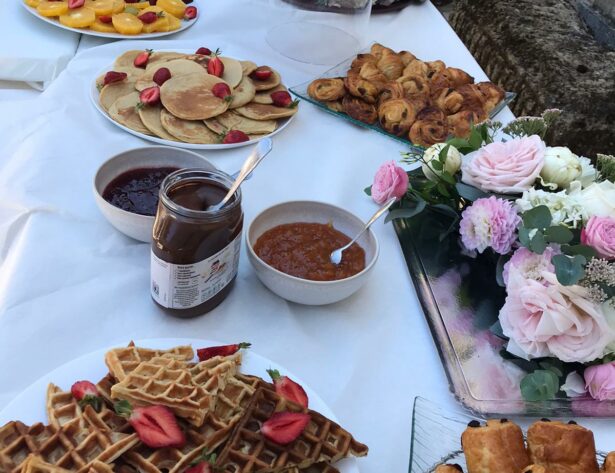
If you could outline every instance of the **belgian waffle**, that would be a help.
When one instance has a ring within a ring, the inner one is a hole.
[[[136,347],[132,342],[126,347],[113,349],[106,353],[105,358],[105,362],[112,376],[118,381],[122,381],[142,362],[149,361],[153,358],[165,355],[171,355],[185,361],[191,361],[194,357],[194,350],[189,346],[180,346],[172,348],[168,350],[159,350]]]
[[[27,459],[22,468],[21,473],[69,473],[69,471],[46,462],[41,457],[34,455],[30,455]],[[86,471],[89,473],[114,473],[114,470],[112,466],[95,460]]]
[[[216,463],[224,473],[280,472],[293,467],[304,469],[321,462],[332,463],[349,456],[366,456],[368,448],[354,439],[351,434],[335,423],[315,411],[307,410],[278,396],[274,391],[261,388],[256,391],[244,415],[238,424],[231,439],[228,441]],[[261,425],[274,413],[283,411],[310,413],[311,421],[303,433],[293,442],[287,445],[280,445],[266,439],[260,432]]]

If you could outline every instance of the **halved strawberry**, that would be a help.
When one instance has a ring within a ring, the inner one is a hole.
[[[227,99],[227,97],[231,99],[232,99],[231,90],[229,86],[225,83],[221,82],[215,84],[212,88],[212,93],[217,97],[223,99]]]
[[[130,424],[135,430],[140,440],[146,445],[151,448],[175,447],[180,448],[184,446],[186,442],[186,438],[179,426],[176,418],[173,412],[166,406],[157,405],[133,408],[128,401],[122,400],[115,403],[115,410],[117,414],[126,418]]]
[[[160,89],[158,86],[154,86],[145,89],[141,91],[139,97],[140,103],[148,105],[155,104],[160,101]]]
[[[85,2],[85,0],[68,0],[68,8],[70,9],[74,9],[79,8],[84,6]]]
[[[161,67],[154,73],[153,77],[153,81],[160,86],[162,86],[165,82],[171,78],[171,73],[169,69],[165,67]]]
[[[256,69],[250,74],[250,77],[257,80],[262,81],[268,80],[271,76],[272,75],[272,71],[269,67],[265,66],[261,66]]]
[[[218,356],[229,356],[234,354],[241,349],[249,348],[252,345],[249,343],[243,342],[241,343],[222,346],[217,346],[199,349],[197,351],[197,355],[200,361],[202,361]]]
[[[193,6],[190,6],[185,9],[184,15],[184,19],[187,20],[192,20],[192,19],[196,18],[198,12],[197,7]]]
[[[100,411],[103,401],[99,394],[97,387],[89,381],[78,381],[71,386],[71,393],[78,402],[81,407],[84,407],[89,404],[98,412]]]
[[[204,55],[208,55],[208,56],[212,54],[212,52],[209,48],[205,47],[199,47],[195,53],[195,54]]]
[[[184,471],[184,473],[213,473],[215,468],[211,466],[215,464],[217,456],[215,453],[211,454],[205,453],[199,457],[193,462],[189,468]]]
[[[306,393],[302,386],[297,383],[286,376],[281,376],[278,370],[267,370],[267,371],[274,383],[275,387],[276,393],[282,397],[302,406],[307,409],[309,401]]]
[[[293,103],[292,98],[287,91],[277,91],[270,94],[271,100],[272,98],[273,105],[280,107],[289,107]]]
[[[111,83],[119,82],[125,80],[127,77],[127,73],[122,72],[110,71],[105,74],[103,81],[103,85],[107,85]]]
[[[146,50],[138,54],[135,59],[133,63],[135,67],[145,68],[153,51],[154,50],[148,49],[146,49]]]
[[[220,52],[217,49],[209,61],[207,65],[207,70],[209,74],[219,77],[223,76],[224,70],[224,65],[219,57]]]
[[[143,23],[148,24],[154,23],[158,18],[158,14],[155,12],[150,12],[152,11],[148,12],[145,12],[138,16],[138,17]]]
[[[261,433],[269,440],[277,444],[284,445],[291,443],[298,438],[310,422],[310,415],[304,413],[282,412],[276,412],[267,421],[262,424],[261,429]]]
[[[98,19],[103,23],[107,24],[112,23],[112,16],[107,15],[103,15],[98,17]]]

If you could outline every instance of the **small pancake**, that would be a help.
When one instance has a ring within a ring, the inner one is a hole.
[[[254,98],[256,94],[256,90],[252,81],[248,76],[244,76],[242,80],[237,87],[234,88],[232,94],[233,98],[230,104],[229,108],[233,109],[247,104],[251,102]]]
[[[96,82],[97,87],[101,90],[103,86],[104,82],[104,78],[108,72],[112,71],[117,72],[124,72],[128,75],[126,80],[130,80],[133,82],[135,82],[143,72],[140,70],[136,71],[136,68],[122,67],[114,67],[114,69],[110,70],[97,77]]]
[[[245,117],[257,120],[269,120],[293,116],[297,111],[299,107],[278,107],[273,105],[263,104],[259,104],[253,102],[245,106],[235,109],[236,112]]]
[[[146,128],[148,128],[152,134],[166,140],[175,141],[179,141],[175,137],[167,132],[163,127],[161,121],[161,112],[164,108],[159,104],[155,105],[150,105],[142,107],[138,110],[139,116]]]
[[[148,63],[145,69],[147,72],[148,68],[152,68],[160,65],[160,63],[167,62],[172,60],[185,58],[187,55],[183,53],[172,52],[164,51],[160,52],[154,51],[150,56]]]
[[[261,91],[274,89],[276,87],[281,83],[281,78],[280,74],[276,72],[276,71],[269,67],[272,72],[271,76],[266,80],[254,80],[254,84],[257,92]]]
[[[143,50],[130,50],[117,57],[114,63],[114,67],[134,67],[134,61],[139,54],[143,52]]]
[[[99,99],[100,105],[108,112],[110,108],[119,98],[127,95],[135,91],[135,82],[128,77],[126,80],[119,82],[111,83],[103,87],[100,92]]]
[[[239,130],[249,135],[252,134],[268,134],[274,131],[277,126],[277,122],[274,120],[255,120],[247,118],[232,111],[228,111],[214,118],[219,125],[223,127],[224,132],[231,130]],[[208,124],[209,120],[205,121],[209,128],[215,131],[213,127]]]
[[[140,118],[136,107],[139,102],[139,93],[136,91],[119,98],[109,109],[109,116],[119,123],[133,130],[146,135],[151,135],[151,133],[144,125]]]
[[[256,63],[253,62],[248,60],[249,61],[240,61],[244,75],[248,76],[258,67]]]
[[[177,117],[186,120],[205,120],[216,116],[228,110],[229,102],[213,95],[212,88],[217,83],[224,82],[219,78],[208,74],[196,73],[184,75],[173,77],[164,83],[161,88],[161,101],[165,108],[171,113]]]
[[[240,62],[234,59],[220,56],[220,59],[225,67],[221,79],[228,83],[231,88],[237,87],[241,81],[243,76],[243,73]],[[192,54],[184,58],[195,62],[202,66],[207,71],[207,65],[212,56]]]
[[[183,120],[176,117],[163,108],[160,115],[161,123],[164,129],[179,140],[184,142],[196,144],[213,144],[220,143],[220,137],[214,133],[205,125],[203,121],[193,121]]]
[[[217,117],[215,117],[210,119],[204,120],[205,125],[213,132],[218,135],[224,135],[227,131],[227,130],[223,125],[218,122]]]
[[[205,76],[207,73],[205,69],[200,65],[193,61],[182,59],[175,59],[167,62],[153,64],[154,66],[146,71],[136,82],[135,86],[137,90],[141,91],[149,87],[157,85],[153,80],[153,77],[157,70],[163,67],[168,68],[171,74],[171,78],[192,74],[199,73]]]
[[[254,103],[265,104],[273,104],[273,100],[271,98],[271,93],[279,91],[287,91],[287,89],[284,85],[280,84],[274,88],[270,90],[265,91],[257,92],[253,100]]]

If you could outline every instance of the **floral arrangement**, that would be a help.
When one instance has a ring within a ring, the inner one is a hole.
[[[615,156],[598,155],[594,165],[590,159],[576,155],[567,147],[549,147],[543,138],[561,113],[557,110],[548,110],[540,117],[521,117],[504,127],[500,123],[488,122],[474,127],[468,139],[455,138],[429,148],[423,153],[404,153],[402,163],[420,165],[408,172],[393,161],[383,164],[376,173],[373,184],[365,190],[379,204],[394,196],[400,199],[386,219],[412,218],[428,209],[450,219],[451,223],[441,237],[457,235],[463,252],[469,257],[492,254],[498,283],[506,289],[506,298],[492,331],[506,340],[505,358],[525,367],[527,372],[519,388],[524,400],[539,401],[563,396],[574,397],[590,396],[598,400],[615,400]]]

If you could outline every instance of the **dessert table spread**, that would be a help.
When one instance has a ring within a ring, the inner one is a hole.
[[[212,339],[230,343],[248,340],[257,352],[287,367],[307,382],[326,401],[344,425],[371,448],[369,456],[358,463],[363,472],[406,472],[410,450],[412,403],[417,394],[449,407],[456,406],[419,304],[393,226],[379,222],[373,227],[380,244],[380,257],[370,281],[357,294],[337,304],[320,307],[296,305],[277,297],[261,284],[249,264],[243,246],[237,282],[229,297],[211,313],[187,321],[167,315],[152,302],[149,292],[150,248],[117,232],[98,211],[92,193],[92,177],[102,162],[121,151],[148,145],[107,122],[92,106],[89,95],[92,78],[127,48],[191,49],[206,45],[238,58],[244,57],[276,67],[289,85],[302,83],[327,69],[294,62],[274,52],[263,39],[275,10],[265,2],[209,0],[203,4],[200,23],[182,35],[155,42],[109,43],[85,37],[65,71],[38,98],[0,103],[0,251],[0,410],[33,381],[60,365],[91,351],[140,339],[168,337]],[[273,151],[242,187],[246,226],[262,210],[282,201],[307,199],[330,202],[367,219],[377,206],[362,192],[384,160],[397,160],[406,146],[387,137],[345,123],[304,102],[291,125],[274,138]],[[442,59],[482,80],[486,75],[430,2],[372,19],[371,38],[397,49],[408,49],[423,59]],[[240,167],[248,148],[203,153],[219,168],[232,173]],[[600,448],[614,447],[615,435],[605,421],[583,421],[595,431]],[[507,108],[497,117],[506,122],[513,117]]]

